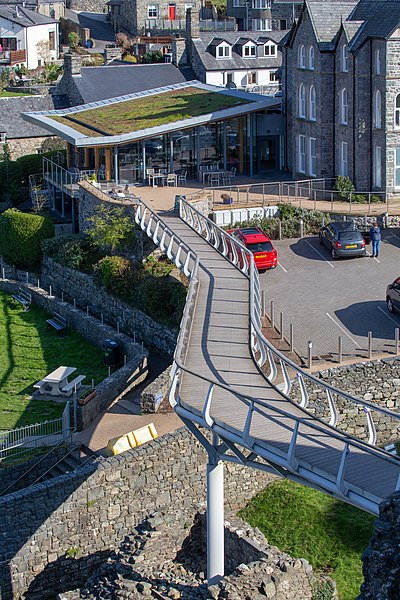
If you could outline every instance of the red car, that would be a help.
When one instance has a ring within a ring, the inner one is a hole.
[[[255,264],[259,272],[268,269],[274,269],[277,265],[277,252],[268,236],[258,227],[249,227],[233,230],[229,230],[226,232],[238,239],[243,245],[253,253]]]

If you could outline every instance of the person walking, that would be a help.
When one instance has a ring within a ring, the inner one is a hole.
[[[371,257],[377,257],[379,256],[381,237],[381,232],[377,222],[375,222],[371,228],[370,231],[371,240],[372,244],[372,253]]]

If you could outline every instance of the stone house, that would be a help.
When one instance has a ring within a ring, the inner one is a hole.
[[[39,13],[45,16],[58,20],[65,15],[65,0],[0,0],[0,5],[6,5],[24,7]]]
[[[318,1],[305,0],[299,20],[293,27],[284,48],[283,69],[283,109],[287,124],[287,141],[286,158],[288,168],[296,178],[333,178],[339,175],[349,176],[359,191],[400,192],[400,3],[396,0],[382,0],[376,3],[365,0]]]
[[[227,15],[236,18],[237,27],[239,31],[284,31],[291,28],[295,19],[299,16],[302,5],[302,0],[295,0],[291,1],[285,0],[227,0]]]

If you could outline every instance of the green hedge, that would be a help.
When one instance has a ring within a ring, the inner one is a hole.
[[[9,262],[19,267],[28,268],[34,267],[38,265],[42,256],[42,249],[41,247],[43,240],[54,236],[54,227],[51,221],[45,217],[29,213],[25,213],[21,212],[16,209],[8,209],[0,217],[0,254]]]
[[[61,265],[69,268],[87,271],[91,271],[93,263],[97,262],[101,256],[93,250],[89,241],[83,234],[68,234],[45,240],[42,244],[43,254],[51,258]]]

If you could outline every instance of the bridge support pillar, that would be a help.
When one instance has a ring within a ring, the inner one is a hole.
[[[223,462],[218,460],[218,455],[213,453],[213,455],[209,455],[209,461],[207,467],[207,571],[208,585],[212,585],[218,582],[224,574],[224,479]]]

